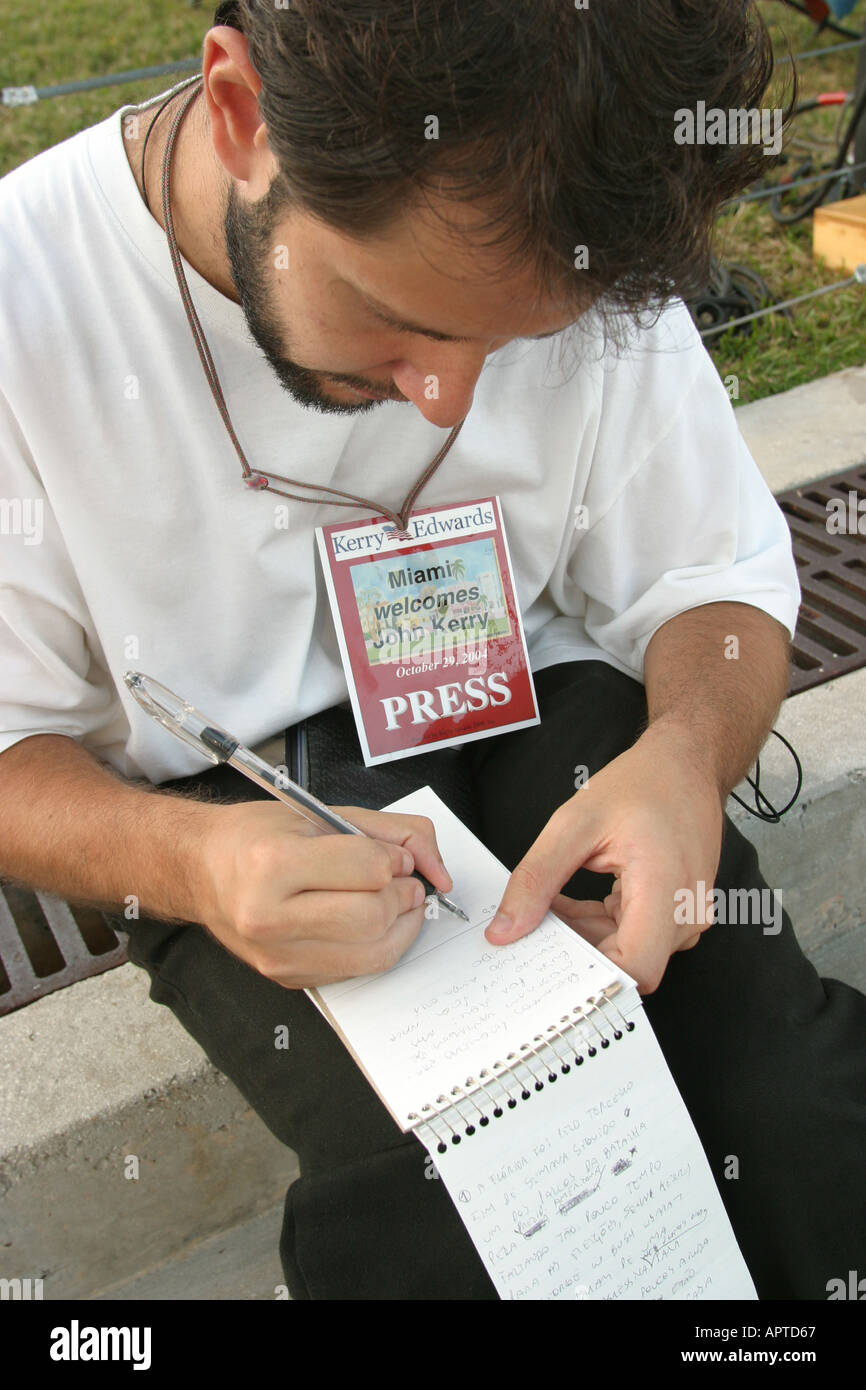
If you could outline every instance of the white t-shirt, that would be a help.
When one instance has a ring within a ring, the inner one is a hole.
[[[346,699],[347,689],[314,545],[314,527],[353,517],[346,509],[293,502],[243,486],[239,462],[207,386],[178,292],[164,233],[142,203],[122,145],[124,109],[31,160],[0,181],[0,750],[35,732],[71,735],[124,775],[158,782],[202,770],[208,762],[143,714],[122,681],[125,670],[139,669],[173,689],[251,746],[293,722]],[[566,660],[601,658],[640,680],[648,640],[666,620],[692,607],[728,599],[758,606],[794,632],[800,594],[787,526],[740,435],[729,398],[685,308],[678,300],[618,358],[580,326],[574,335],[579,354],[557,352],[562,339],[510,344],[487,359],[461,436],[419,500],[421,507],[499,495],[534,669]],[[379,499],[396,508],[447,436],[409,404],[388,402],[361,416],[324,415],[293,402],[248,334],[242,310],[184,264],[239,438],[252,466]],[[278,526],[276,509],[286,507],[290,524]]]

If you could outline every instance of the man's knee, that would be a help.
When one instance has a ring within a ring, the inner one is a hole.
[[[286,1281],[293,1298],[340,1300],[486,1300],[498,1296],[431,1158],[417,1141],[408,1138],[388,1151],[294,1183],[287,1197],[280,1249]]]

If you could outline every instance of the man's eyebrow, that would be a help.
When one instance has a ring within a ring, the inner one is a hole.
[[[425,328],[410,321],[403,320],[397,316],[379,301],[356,287],[356,292],[371,311],[381,320],[399,331],[414,333],[436,341],[459,342],[471,342],[472,338],[445,334],[435,330]],[[534,335],[534,338],[546,338],[555,336],[565,329],[560,329],[550,333]]]

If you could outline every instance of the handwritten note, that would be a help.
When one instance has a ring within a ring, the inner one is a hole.
[[[631,983],[611,962],[551,914],[531,935],[502,948],[489,944],[482,933],[496,910],[509,873],[427,787],[389,807],[433,818],[440,848],[455,884],[453,896],[470,917],[469,925],[443,907],[436,918],[427,921],[412,947],[390,971],[326,986],[312,993],[345,1040],[402,1128],[411,1128],[410,1115],[422,1113],[422,1108],[513,1055],[614,980]]]
[[[520,1300],[656,1300],[755,1299],[757,1295],[692,1123],[634,989],[616,1000],[635,1028],[537,1092],[468,1136],[455,1115],[419,1132],[502,1299]],[[457,1146],[448,1130],[463,1134]],[[449,1141],[441,1154],[438,1140]]]

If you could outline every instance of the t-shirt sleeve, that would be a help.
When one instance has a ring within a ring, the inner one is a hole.
[[[577,529],[567,579],[584,595],[586,632],[599,646],[642,676],[646,647],[658,628],[681,612],[714,602],[735,601],[758,607],[779,621],[793,637],[801,594],[787,524],[742,437],[728,394],[684,306],[677,308],[658,332],[656,346],[640,363],[634,357],[606,377],[596,448],[605,458],[604,479],[587,487],[584,529]]]
[[[103,667],[93,658],[89,614],[57,521],[7,399],[0,393],[0,753],[24,738],[39,733],[56,733],[79,739],[94,735],[107,721],[118,698]]]

